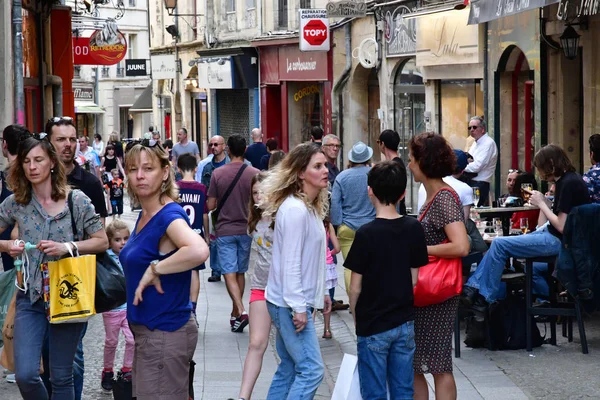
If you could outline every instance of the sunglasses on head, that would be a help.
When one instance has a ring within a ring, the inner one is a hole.
[[[508,172],[509,174],[514,173],[520,173],[522,172],[518,169],[509,169]]]
[[[47,133],[43,132],[39,132],[41,133],[34,133],[29,136],[25,136],[21,139],[23,140],[29,138],[27,137],[32,137],[38,140],[39,141],[46,139],[47,141],[48,137]]]
[[[157,146],[162,149],[162,147],[159,142],[158,140],[150,139],[145,139],[141,141],[141,145],[148,148],[153,148]]]
[[[49,122],[56,123],[63,121],[68,122],[72,122],[73,120],[73,118],[68,116],[63,116],[61,117],[53,117],[49,119]]]

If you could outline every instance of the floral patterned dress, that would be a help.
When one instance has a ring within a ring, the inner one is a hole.
[[[452,359],[452,337],[459,299],[457,296],[442,303],[428,306],[415,308],[415,319],[414,324],[416,348],[414,356],[413,366],[415,373],[420,374],[430,373],[437,374],[452,372],[453,368]],[[459,221],[464,221],[464,216],[461,205],[456,194],[452,189],[453,194],[449,191],[443,190],[434,197],[429,208],[421,221],[425,232],[426,245],[431,246],[441,244],[447,237],[444,230],[446,225]],[[427,208],[430,203],[425,203],[419,212],[420,216]]]

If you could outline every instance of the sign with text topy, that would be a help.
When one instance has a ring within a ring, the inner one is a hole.
[[[74,65],[113,65],[117,64],[125,58],[127,51],[127,43],[123,34],[118,31],[114,37],[106,39],[102,33],[102,30],[96,30],[89,38],[77,37],[73,37]]]
[[[327,10],[323,9],[300,9],[300,51],[330,51],[330,40],[329,21],[327,17]]]

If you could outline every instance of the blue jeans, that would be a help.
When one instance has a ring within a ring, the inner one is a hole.
[[[318,388],[324,377],[324,368],[314,323],[312,319],[312,308],[307,310],[307,324],[301,332],[295,333],[296,329],[292,320],[292,309],[277,306],[267,301],[267,307],[273,323],[277,329],[276,340],[276,348],[281,361],[274,376],[268,393],[267,400],[281,400],[288,399],[292,400],[313,399]]]
[[[229,274],[233,273],[242,274],[248,271],[251,246],[252,242],[252,237],[248,235],[233,235],[229,236],[217,237],[216,242],[221,274]]]
[[[49,354],[50,376],[53,400],[74,400],[73,369],[73,362],[79,337],[83,328],[84,323],[49,324],[43,304],[41,300],[32,305],[28,295],[19,291],[17,295],[14,333],[15,369],[16,379],[22,398],[26,400],[49,400],[49,395],[39,374],[40,358],[46,335],[49,337]]]
[[[210,247],[210,260],[211,276],[216,277],[220,277],[221,275],[219,264],[216,240],[212,240],[211,239],[209,249]]]
[[[361,394],[364,399],[387,400],[387,386],[389,383],[390,398],[399,400],[412,399],[414,394],[413,385],[414,380],[413,361],[415,348],[414,331],[414,321],[410,321],[388,331],[366,337],[358,336],[357,341],[358,368],[360,379],[360,386]]]
[[[74,360],[73,367],[73,376],[75,392],[75,400],[81,400],[82,396],[83,387],[84,379],[84,360],[83,343],[83,339],[87,330],[88,323],[86,322],[80,336]]]
[[[467,281],[466,286],[472,287],[478,290],[488,303],[492,303],[500,298],[500,286],[502,274],[507,260],[511,257],[525,257],[548,256],[558,255],[562,241],[548,231],[547,226],[543,226],[534,232],[526,235],[502,237],[496,238],[492,243],[491,247],[482,260],[474,274]],[[537,271],[534,266],[534,273]]]

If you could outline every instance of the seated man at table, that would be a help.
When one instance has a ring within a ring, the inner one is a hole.
[[[531,210],[515,212],[511,218],[511,229],[520,229],[520,222],[521,218],[528,218],[530,228],[535,228],[534,224],[537,223],[539,217],[540,211],[539,209],[531,209]],[[533,189],[536,190],[538,189],[537,182],[533,173],[527,172],[522,172],[517,175],[513,184],[514,186],[514,195],[520,197],[524,200],[523,194],[520,189],[522,184],[531,184]],[[529,229],[532,231],[535,229]]]
[[[507,192],[499,197],[499,203],[506,200],[510,196],[520,195],[520,189],[516,195],[515,192],[515,188],[517,187],[515,184],[516,179],[521,172],[520,170],[516,169],[509,169],[506,182],[506,186]]]
[[[568,215],[572,208],[589,203],[590,199],[586,186],[581,177],[576,173],[575,169],[564,150],[554,145],[547,145],[538,151],[534,159],[534,164],[543,180],[556,183],[556,190],[554,204],[550,203],[543,194],[536,190],[532,191],[530,201],[532,205],[539,207],[540,211],[536,232],[518,236],[499,237],[495,239],[477,269],[464,286],[461,298],[462,303],[471,307],[474,311],[484,313],[489,305],[499,299],[500,292],[499,288],[505,264],[510,257],[522,258],[558,255],[561,245],[562,232]]]

